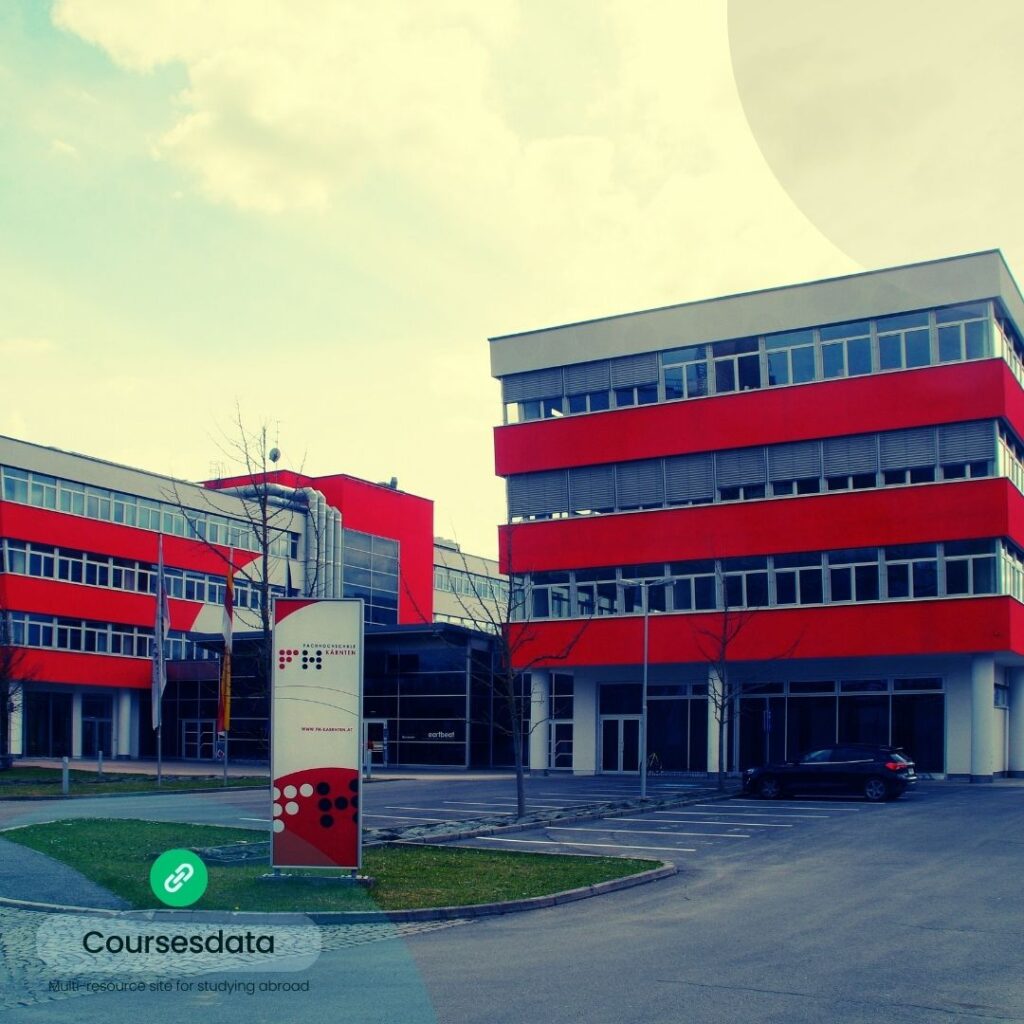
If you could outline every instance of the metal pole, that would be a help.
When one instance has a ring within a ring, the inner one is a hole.
[[[162,786],[162,720],[157,728],[157,786]]]
[[[223,785],[226,787],[228,783],[228,763],[229,741],[229,734],[225,730],[224,737],[223,775]]]
[[[647,755],[648,693],[649,629],[649,585],[643,585],[643,592],[644,607],[643,612],[643,655],[642,678],[642,708],[641,731],[640,798],[645,799],[647,795]]]
[[[67,756],[63,756],[62,759],[62,794],[65,796],[69,795],[69,760]]]
[[[98,752],[98,756],[97,775],[98,779],[102,779],[103,773],[103,751],[101,748]]]

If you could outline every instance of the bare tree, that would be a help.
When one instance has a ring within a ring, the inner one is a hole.
[[[568,660],[590,623],[590,616],[580,620],[568,640],[550,646],[539,643],[542,637],[530,615],[529,595],[513,576],[497,598],[488,592],[489,580],[471,571],[461,547],[458,552],[472,595],[464,595],[456,589],[455,596],[467,619],[475,628],[493,636],[493,656],[488,668],[477,667],[477,677],[482,686],[490,692],[504,712],[502,719],[492,717],[489,726],[511,735],[516,786],[517,817],[522,818],[527,814],[525,787],[526,762],[524,744],[536,729],[546,724],[551,716],[547,713],[531,722],[532,689],[529,677],[534,668]],[[506,552],[511,565],[513,542],[517,525],[508,523]]]
[[[34,678],[34,671],[26,660],[27,650],[17,644],[9,611],[0,607],[0,769],[10,768],[10,721],[12,714],[23,706],[24,692],[24,683]]]
[[[709,625],[693,625],[697,646],[710,670],[708,697],[717,728],[717,785],[720,790],[725,788],[727,770],[726,759],[726,741],[742,696],[757,691],[761,684],[751,682],[748,678],[734,670],[736,641],[754,618],[766,608],[759,606],[731,606],[720,560],[715,561],[715,579],[716,593],[721,595],[722,608],[711,616]],[[791,656],[800,642],[798,636],[788,647],[764,660],[778,660]]]
[[[237,404],[229,431],[223,432],[218,448],[237,472],[230,474],[228,480],[238,479],[238,486],[227,488],[212,487],[200,490],[198,497],[207,510],[217,515],[236,517],[240,506],[232,503],[230,510],[217,497],[224,492],[242,498],[240,505],[249,535],[255,538],[256,558],[245,565],[233,564],[225,550],[233,546],[220,538],[214,541],[194,522],[194,505],[187,504],[177,484],[173,484],[170,498],[190,525],[189,537],[200,541],[223,562],[225,574],[245,579],[250,593],[256,596],[257,658],[257,694],[268,694],[272,660],[271,565],[275,540],[283,533],[292,513],[297,510],[305,512],[301,490],[284,486],[277,482],[279,452],[271,439],[271,424],[265,419],[250,428]],[[312,575],[304,577],[302,588],[316,594],[318,586],[318,568],[323,541],[320,530],[314,522],[306,534],[313,551],[306,551],[306,564],[313,567]],[[294,473],[301,475],[301,467]],[[236,600],[236,614],[240,610]]]

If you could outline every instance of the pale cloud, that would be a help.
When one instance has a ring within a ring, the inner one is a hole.
[[[78,159],[79,155],[78,149],[72,144],[58,138],[51,139],[50,148],[52,152],[58,155]]]
[[[0,356],[28,356],[52,353],[57,347],[51,340],[43,338],[19,337],[0,338]]]

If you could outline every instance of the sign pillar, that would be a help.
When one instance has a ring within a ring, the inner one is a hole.
[[[272,832],[271,867],[358,868],[361,864],[360,780],[362,747],[363,605],[361,600],[277,598],[274,607],[274,646],[271,715]]]

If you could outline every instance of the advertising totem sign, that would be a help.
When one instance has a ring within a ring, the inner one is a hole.
[[[271,861],[272,867],[357,868],[361,865],[361,826],[359,808],[361,769],[363,646],[363,604],[361,600],[277,598],[274,608],[271,720],[272,828]]]

